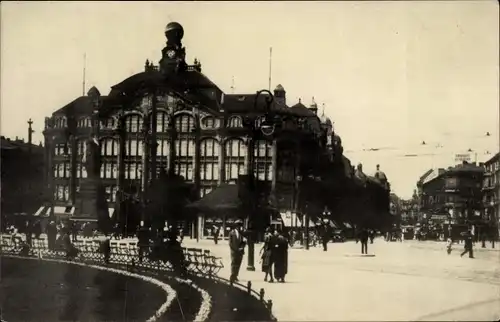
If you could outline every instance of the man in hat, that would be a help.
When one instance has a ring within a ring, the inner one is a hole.
[[[231,255],[231,271],[230,282],[238,281],[238,277],[244,253],[245,242],[244,238],[242,234],[242,230],[243,222],[239,219],[235,221],[236,225],[229,233],[229,244]]]

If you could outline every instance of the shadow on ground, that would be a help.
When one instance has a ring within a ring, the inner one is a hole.
[[[1,267],[0,299],[1,315],[3,319],[10,322],[23,321],[121,321],[129,320],[144,321],[154,314],[155,310],[161,306],[166,297],[164,292],[161,288],[138,279],[95,269],[74,265],[68,265],[52,262],[1,257],[0,263]]]
[[[146,321],[164,303],[166,296],[161,288],[138,279],[82,266],[64,264],[39,260],[29,260],[16,258],[0,257],[1,268],[0,299],[1,317],[9,322],[22,321]],[[212,296],[212,312],[208,321],[269,321],[273,319],[265,304],[243,290],[215,280],[198,277],[192,277],[193,282]],[[202,301],[200,293],[190,285],[177,281],[167,272],[145,271],[134,269],[134,273],[154,277],[170,285],[178,294],[160,321],[193,321],[201,306]],[[108,265],[114,268],[127,269],[127,267],[116,265]]]

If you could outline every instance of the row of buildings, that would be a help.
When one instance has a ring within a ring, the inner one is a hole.
[[[334,130],[332,121],[319,111],[316,103],[289,102],[283,85],[277,85],[272,93],[268,91],[249,94],[226,94],[201,72],[201,64],[197,59],[192,66],[185,63],[185,50],[181,42],[184,32],[178,23],[169,23],[166,31],[167,43],[158,66],[146,61],[143,71],[128,78],[112,87],[108,95],[101,95],[94,86],[87,94],[54,111],[45,121],[44,168],[47,204],[43,204],[37,213],[41,215],[85,220],[95,218],[100,194],[104,200],[108,217],[116,217],[116,204],[126,196],[143,196],[162,171],[182,177],[191,188],[195,200],[216,194],[216,190],[223,186],[226,196],[231,195],[227,189],[237,189],[242,176],[250,174],[263,186],[275,209],[282,213],[298,212],[323,213],[325,206],[343,215],[343,221],[354,221],[350,204],[363,204],[370,208],[366,213],[383,217],[387,214],[390,186],[384,173],[379,171],[373,176],[364,175],[361,167],[355,169],[343,154],[342,141]],[[225,227],[234,222],[238,214],[216,214],[205,211],[197,220],[199,233],[208,234],[211,223],[219,222]],[[364,198],[365,202],[355,202],[355,198]],[[316,196],[310,196],[309,191],[317,191]],[[322,193],[321,201],[313,202]]]
[[[497,153],[487,161],[483,163],[469,163],[465,161],[461,164],[448,168],[432,169],[423,174],[417,183],[417,193],[414,199],[412,210],[418,207],[418,212],[412,211],[413,214],[418,213],[418,218],[411,218],[416,222],[424,222],[457,226],[468,227],[472,225],[477,228],[476,235],[483,233],[497,235],[500,222],[499,212],[500,206],[500,153]]]

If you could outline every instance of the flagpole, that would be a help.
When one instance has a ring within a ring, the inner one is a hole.
[[[268,90],[271,91],[271,87],[272,73],[272,47],[270,47],[269,54],[269,79]]]

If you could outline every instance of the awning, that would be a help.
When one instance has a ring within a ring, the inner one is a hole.
[[[187,208],[193,208],[202,210],[207,211],[228,210],[233,209],[235,210],[239,208],[241,204],[240,199],[238,193],[238,185],[223,184],[216,188],[206,195],[201,199],[188,205]]]
[[[292,227],[292,216],[291,212],[287,212],[285,213],[281,213],[281,218],[283,225],[283,226],[288,227]]]
[[[49,206],[41,206],[33,215],[34,217],[45,218],[43,217],[48,217],[50,215],[51,207]]]
[[[351,229],[352,227],[350,223],[346,222],[343,223],[343,224],[346,228]]]
[[[65,216],[70,217],[74,214],[75,210],[75,207],[71,206],[62,207],[60,206],[55,206],[54,209],[54,214],[57,216]]]
[[[313,220],[309,219],[309,227],[314,227],[316,225]],[[298,222],[299,225],[302,226],[303,226],[303,220],[301,219],[302,218],[297,216]]]
[[[45,206],[41,206],[33,215],[33,216],[37,217],[41,215],[44,211],[46,207]]]

